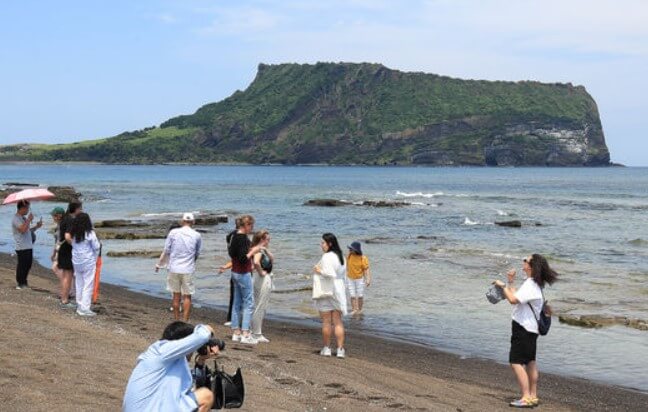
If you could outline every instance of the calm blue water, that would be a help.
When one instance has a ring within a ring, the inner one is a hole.
[[[507,361],[511,307],[507,304],[490,305],[483,296],[490,282],[510,267],[521,268],[521,258],[536,252],[550,257],[553,266],[561,275],[561,281],[546,291],[557,313],[613,315],[648,320],[648,168],[609,168],[605,169],[285,167],[41,165],[0,165],[0,183],[12,181],[74,186],[85,195],[85,208],[95,220],[114,218],[151,218],[184,211],[250,213],[257,217],[257,228],[270,228],[273,238],[271,246],[276,256],[276,288],[285,291],[310,285],[309,272],[320,256],[319,241],[322,232],[334,231],[344,245],[360,239],[371,262],[375,281],[368,293],[364,319],[349,319],[348,327],[419,342],[466,356]],[[557,318],[549,336],[539,338],[539,363],[541,370],[648,390],[648,332],[621,326],[590,330],[558,324]],[[215,268],[227,260],[223,237],[233,226],[229,223],[204,234],[205,252],[198,265],[198,302],[223,307],[229,298],[227,277],[215,275]],[[104,258],[104,280],[157,295],[164,295],[164,276],[153,274],[154,259]],[[270,313],[302,320],[313,319],[316,315],[310,304],[309,292],[274,294]],[[311,198],[334,198],[357,202],[365,200],[407,200],[415,205],[394,210],[356,206],[320,208],[301,205]],[[104,241],[104,250],[162,250],[163,240],[129,241]],[[0,213],[6,229],[0,232],[0,251],[12,251],[9,223],[14,207],[2,207]],[[41,233],[36,251],[42,263],[46,263],[51,240]],[[492,222],[509,219],[523,220],[523,229],[496,227]],[[52,203],[38,203],[32,208],[46,219]]]

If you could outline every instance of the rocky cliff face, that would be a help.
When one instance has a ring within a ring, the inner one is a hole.
[[[160,126],[127,133],[102,141],[35,149],[0,148],[0,159],[73,160],[138,163],[183,162],[205,162],[371,164],[483,165],[494,166],[609,166],[609,157],[596,104],[584,87],[567,84],[549,84],[534,82],[495,82],[455,79],[432,74],[399,72],[377,64],[319,63],[314,65],[260,65],[256,78],[245,91],[238,91],[223,101],[203,106],[193,114],[172,118]]]

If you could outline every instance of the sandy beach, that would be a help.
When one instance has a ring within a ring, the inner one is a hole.
[[[246,383],[246,400],[242,410],[331,411],[363,410],[480,411],[510,410],[507,403],[517,395],[517,387],[508,366],[477,359],[465,359],[428,348],[355,333],[347,332],[347,359],[324,358],[317,355],[320,345],[319,330],[286,322],[270,321],[263,330],[272,343],[249,347],[230,342],[219,361],[230,373],[241,365]],[[76,411],[120,411],[124,388],[138,354],[159,337],[165,325],[171,320],[168,301],[129,291],[120,287],[104,284],[97,318],[79,318],[73,311],[60,309],[56,295],[57,280],[49,270],[35,264],[30,276],[31,290],[14,290],[14,257],[0,253],[0,323],[2,331],[0,346],[0,398],[3,410]],[[540,384],[541,410],[588,410],[633,411],[646,410],[648,395],[615,387],[542,373]],[[220,337],[227,338],[229,331],[222,326],[224,314],[214,309],[198,308],[193,314],[192,321],[213,324]]]

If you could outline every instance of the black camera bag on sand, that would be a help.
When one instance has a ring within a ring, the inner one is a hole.
[[[207,365],[201,366],[195,365],[193,374],[197,388],[202,387],[206,387],[210,388],[214,395],[214,403],[211,409],[222,409],[239,408],[243,405],[245,392],[241,368],[239,367],[234,375],[230,375],[225,372],[222,367],[219,369],[216,361],[214,361],[214,368],[213,372]]]
[[[212,384],[212,390],[215,396],[215,400],[212,409],[233,408],[239,408],[243,405],[245,392],[243,378],[240,366],[234,375],[228,375],[221,367],[220,371],[215,363],[215,372],[213,373]]]

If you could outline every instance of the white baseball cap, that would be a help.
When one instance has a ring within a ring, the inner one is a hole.
[[[193,213],[184,213],[182,219],[184,221],[189,222],[193,222],[195,219]]]

